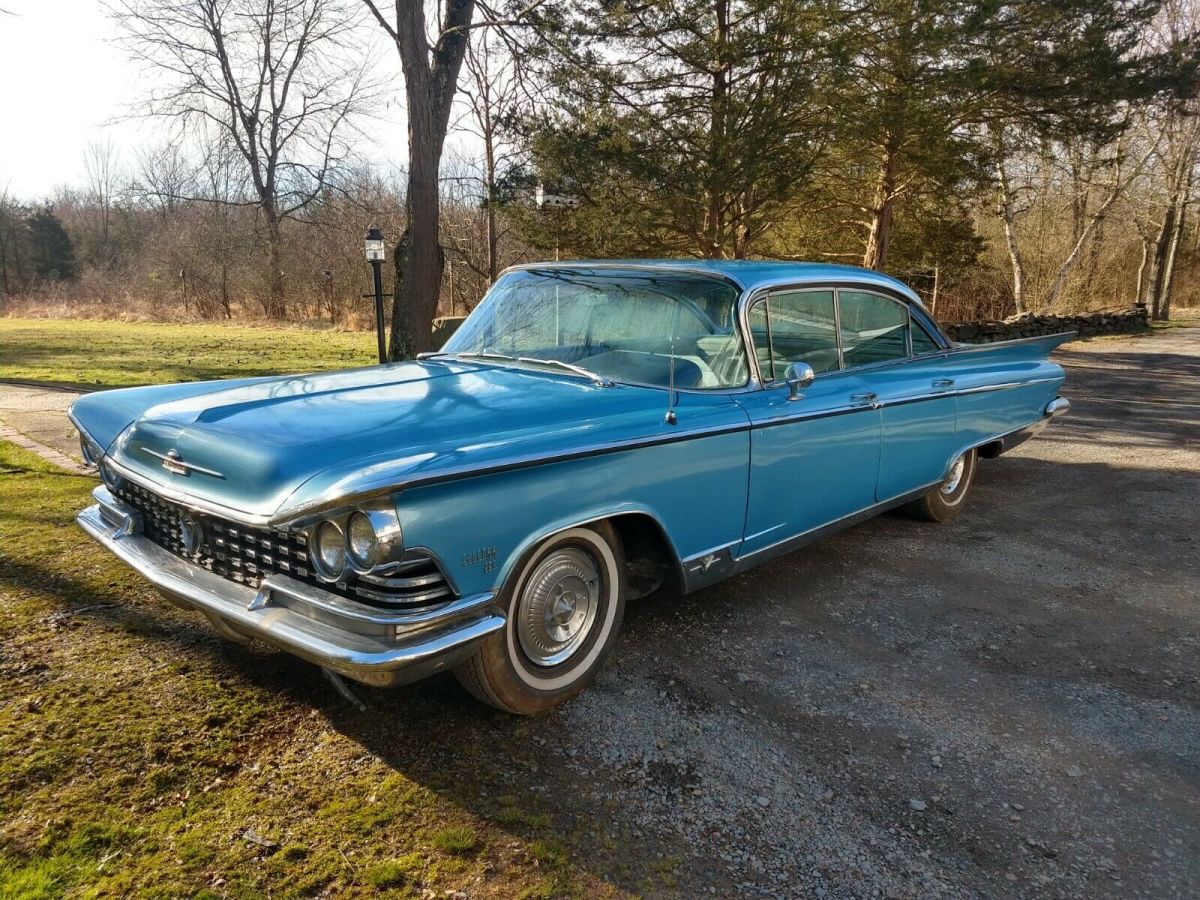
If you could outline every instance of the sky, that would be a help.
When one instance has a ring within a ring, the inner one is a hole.
[[[153,123],[126,119],[153,74],[127,58],[123,49],[114,43],[117,31],[98,0],[0,0],[0,26],[0,189],[26,202],[50,195],[58,185],[81,185],[84,175],[84,150],[89,144],[111,140],[125,165],[132,164],[137,148],[162,140]],[[387,46],[377,49],[378,66],[395,74],[396,95],[378,110],[370,126],[373,139],[361,143],[359,149],[368,160],[384,168],[403,163],[405,140],[403,112],[398,97],[404,92],[394,51]]]

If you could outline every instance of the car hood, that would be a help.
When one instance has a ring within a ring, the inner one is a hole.
[[[106,447],[108,440],[91,427],[112,432],[119,419],[128,420],[107,451],[120,465],[175,492],[257,518],[278,520],[322,501],[416,479],[424,480],[523,459],[662,433],[666,391],[622,385],[603,387],[572,375],[430,359],[333,373],[206,385],[183,385],[98,393],[79,399],[71,411],[76,422]],[[192,467],[184,474],[164,469],[163,458],[171,453]]]

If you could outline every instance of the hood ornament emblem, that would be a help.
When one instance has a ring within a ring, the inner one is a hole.
[[[186,476],[190,474],[189,468],[182,460],[181,455],[173,449],[168,451],[163,458],[161,467],[175,474]]]
[[[188,477],[193,471],[223,480],[225,475],[217,471],[184,461],[178,451],[174,449],[169,450],[165,454],[143,447],[144,452],[160,460],[162,468],[174,474]]]

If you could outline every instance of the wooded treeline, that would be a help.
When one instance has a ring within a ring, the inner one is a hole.
[[[1195,67],[1200,0],[815,0],[565,0],[490,6],[469,0],[422,4],[342,0],[126,0],[113,6],[131,51],[148,64],[155,88],[129,99],[163,128],[163,143],[130,157],[101,142],[85,150],[85,181],[37,201],[0,194],[0,287],[10,308],[153,316],[315,318],[356,326],[370,321],[362,233],[377,223],[396,247],[392,353],[399,357],[427,348],[429,317],[469,310],[504,266],[530,259],[631,256],[760,257],[837,261],[881,269],[910,281],[945,322],[1045,310],[1073,311],[1148,303],[1156,319],[1200,298],[1200,231],[1196,215],[1200,120]],[[371,170],[354,153],[369,136],[371,105],[403,88],[409,122],[408,163],[390,174]],[[396,47],[405,85],[380,82],[360,48],[367,32]]]

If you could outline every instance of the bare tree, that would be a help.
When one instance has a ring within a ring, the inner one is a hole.
[[[138,200],[154,205],[162,219],[169,219],[182,201],[197,194],[197,183],[193,166],[177,143],[166,142],[159,145],[142,148],[136,153],[137,173],[132,189],[134,195]]]
[[[84,163],[87,197],[96,212],[97,245],[95,249],[95,257],[100,267],[110,267],[113,262],[111,234],[111,223],[114,193],[117,187],[118,173],[118,153],[109,139],[89,144],[85,150]]]
[[[266,311],[272,318],[286,315],[281,259],[281,225],[312,202],[351,153],[346,134],[371,88],[364,77],[366,62],[359,48],[348,45],[355,22],[346,0],[114,0],[109,9],[123,29],[131,52],[161,73],[164,87],[150,92],[141,114],[176,119],[187,127],[210,126],[234,147],[245,166],[255,204],[262,218],[268,287]]]
[[[389,354],[392,359],[407,358],[432,348],[432,325],[440,292],[444,258],[439,238],[439,170],[453,101],[476,7],[475,0],[447,0],[435,22],[433,35],[428,34],[424,0],[394,0],[394,17],[385,17],[375,0],[363,0],[373,16],[397,48],[403,71],[407,102],[408,134],[408,157],[407,226],[395,251],[395,286]]]
[[[464,98],[469,113],[457,127],[478,139],[482,146],[481,201],[486,217],[486,267],[484,271],[489,285],[495,281],[499,270],[499,243],[501,236],[498,225],[498,216],[500,204],[499,180],[501,175],[514,161],[518,153],[517,149],[507,137],[507,128],[516,112],[521,96],[517,60],[505,52],[490,29],[480,29],[470,43],[465,59],[467,82]]]

